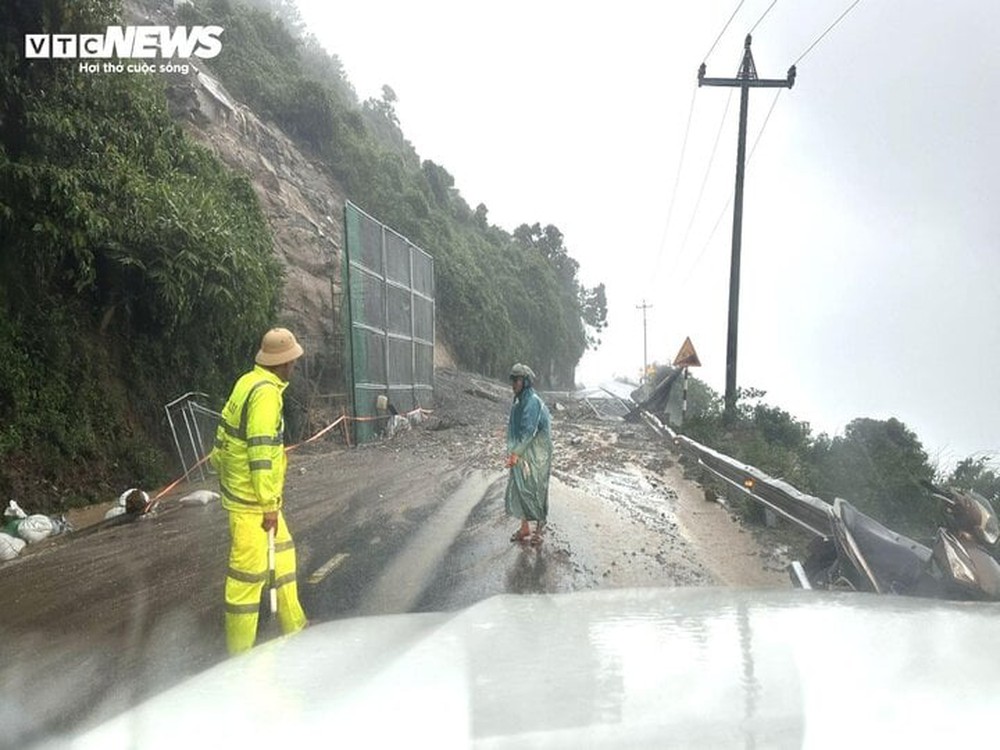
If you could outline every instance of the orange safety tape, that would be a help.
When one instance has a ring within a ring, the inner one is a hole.
[[[176,487],[180,483],[196,468],[208,460],[208,456],[206,455],[193,466],[192,466],[190,470],[180,477],[162,489],[153,497],[153,501],[157,501],[164,495]]]
[[[389,415],[377,417],[350,417],[345,414],[310,437],[300,443],[285,447],[285,452],[287,453],[303,445],[318,439],[338,425],[345,421],[354,421],[361,422],[388,419]],[[207,454],[193,466],[183,475],[166,486],[153,497],[153,501],[158,500],[177,486],[196,468],[208,460]],[[429,410],[418,407],[403,416],[409,416],[416,413],[432,414],[434,410]]]
[[[389,419],[391,415],[382,415],[384,416],[370,417],[355,417],[347,416],[346,419],[357,422],[363,422],[384,420]],[[400,416],[407,417],[416,413],[433,414],[433,410],[428,410],[418,406],[417,408]]]
[[[302,445],[312,442],[325,434],[342,422],[345,418],[343,415],[332,423],[302,442],[285,448],[286,453],[298,448]]]
[[[205,455],[184,474],[166,486],[153,497],[153,501],[158,500],[173,489],[188,477],[193,470],[197,468],[208,460],[209,456]],[[301,443],[285,447],[285,452],[287,453],[307,443],[314,441],[341,423],[346,418],[342,416],[332,423]]]

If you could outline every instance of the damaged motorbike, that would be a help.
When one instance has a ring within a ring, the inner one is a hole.
[[[936,486],[930,482],[923,483],[942,507],[946,525],[939,528],[930,547],[891,530],[860,511],[844,499],[836,498],[830,514],[831,536],[814,539],[806,561],[793,563],[791,573],[793,583],[802,588],[865,591],[958,600],[1000,601],[1000,566],[990,552],[1000,538],[1000,523],[990,503],[976,492]]]

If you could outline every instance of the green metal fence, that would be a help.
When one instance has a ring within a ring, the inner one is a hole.
[[[364,420],[379,417],[375,406],[381,394],[401,413],[433,405],[433,373],[435,326],[434,258],[404,237],[351,203],[345,202],[345,245],[347,262],[343,264],[347,292],[350,361],[347,370],[353,405],[353,416],[361,419],[353,423],[355,439],[359,442],[370,440],[384,427],[384,422]]]

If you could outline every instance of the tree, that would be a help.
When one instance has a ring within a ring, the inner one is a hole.
[[[207,391],[226,388],[237,367],[242,366],[257,334],[272,323],[283,280],[268,227],[248,179],[228,172],[210,152],[194,144],[170,118],[161,79],[143,75],[84,76],[67,66],[25,65],[16,46],[0,43],[0,213],[0,459],[0,492],[24,491],[28,476],[43,475],[64,485],[61,474],[75,475],[85,463],[91,482],[67,502],[96,499],[113,480],[153,484],[162,478],[164,464],[157,452],[162,404],[195,384]],[[117,21],[117,8],[112,2],[52,2],[17,4],[39,13],[0,14],[2,41],[41,31],[89,31]]]
[[[599,335],[607,326],[607,303],[604,283],[600,283],[595,287],[589,289],[581,286],[579,290],[579,300],[583,322],[588,326],[587,339],[587,349],[596,349],[601,343]]]
[[[450,204],[450,192],[454,185],[454,177],[443,167],[430,160],[424,160],[421,165],[421,171],[438,205],[443,208],[448,208]]]
[[[847,425],[844,436],[832,439],[826,454],[819,457],[819,492],[827,498],[842,496],[895,530],[930,534],[937,522],[937,507],[920,484],[921,480],[931,479],[933,475],[926,453],[916,435],[904,424],[893,417],[885,421],[859,417]]]
[[[280,29],[272,28],[285,13],[286,0],[254,0],[266,13],[222,0],[216,0],[211,21],[223,25],[232,41],[211,65],[230,91],[270,116],[296,140],[307,142],[318,157],[325,159],[353,202],[414,241],[435,257],[439,330],[446,334],[460,365],[487,373],[500,373],[516,359],[530,360],[546,383],[572,386],[574,367],[585,349],[599,345],[599,335],[606,325],[607,301],[603,285],[587,290],[577,282],[578,263],[566,251],[563,234],[553,225],[526,226],[514,236],[490,224],[485,204],[471,209],[456,187],[454,178],[444,166],[420,158],[399,127],[396,92],[389,86],[360,105],[341,92],[351,90],[338,59],[324,57],[312,38],[295,29],[282,49]],[[187,24],[209,21],[195,9],[185,11]]]
[[[365,103],[365,108],[377,114],[393,125],[398,126],[399,122],[398,117],[395,111],[395,104],[398,99],[394,90],[387,84],[382,86],[382,95],[381,99],[369,98]]]
[[[303,35],[306,26],[295,0],[244,0],[249,4],[271,14],[281,21],[285,27],[299,37]]]
[[[488,209],[484,203],[479,203],[475,209],[474,216],[477,226],[484,230],[488,228]]]
[[[978,457],[969,457],[960,461],[947,479],[945,483],[962,489],[973,490],[994,503],[1000,498],[1000,475],[990,467],[989,459],[983,455]]]

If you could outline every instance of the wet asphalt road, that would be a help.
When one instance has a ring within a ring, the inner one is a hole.
[[[504,472],[485,460],[444,458],[446,450],[411,451],[383,443],[355,449],[304,449],[293,456],[286,485],[286,516],[296,544],[300,598],[309,617],[314,621],[424,611],[453,611],[499,593],[542,594],[603,587],[712,584],[713,578],[678,528],[674,513],[675,493],[639,466],[618,462],[584,481],[578,473],[557,471],[552,481],[550,517],[544,543],[538,548],[508,541],[518,521],[503,516]],[[0,666],[0,746],[22,747],[97,723],[226,658],[223,634],[223,588],[228,548],[227,513],[217,504],[189,508],[168,501],[155,516],[114,527],[98,526],[46,541],[0,568],[5,603],[0,612],[0,639],[6,655]],[[260,624],[260,640],[276,637],[276,624],[265,614]],[[563,466],[573,466],[572,456],[562,454]]]
[[[45,541],[0,569],[5,602],[0,614],[0,640],[5,654],[0,671],[0,747],[24,747],[100,721],[225,658],[222,624],[222,593],[228,546],[227,514],[220,506],[186,507],[167,502],[155,516],[112,527],[102,525]],[[302,454],[292,462],[288,481],[286,516],[296,542],[300,598],[310,618],[317,621],[358,616],[458,608],[495,593],[545,591],[559,566],[545,549],[520,548],[507,540],[515,522],[503,517],[504,474],[366,449]],[[276,636],[276,625],[265,616],[260,625],[261,640]],[[455,555],[488,562],[454,568]]]

